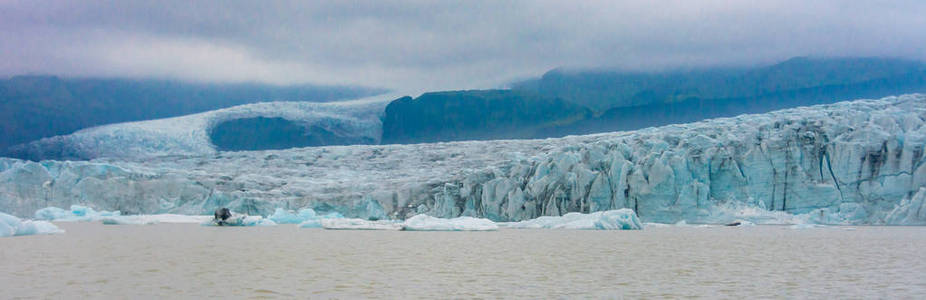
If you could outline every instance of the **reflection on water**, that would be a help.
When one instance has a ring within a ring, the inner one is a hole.
[[[926,227],[859,227],[852,230],[836,227],[795,230],[779,226],[694,228],[684,227],[649,228],[642,231],[503,230],[495,232],[441,232],[329,231],[288,226],[248,228],[203,227],[190,224],[163,224],[147,226],[106,226],[89,223],[63,223],[64,235],[0,238],[0,282],[3,298],[30,297],[46,298],[172,296],[195,297],[224,296],[270,298],[386,298],[409,297],[442,298],[449,296],[495,298],[502,296],[524,298],[581,297],[603,298],[628,297],[715,297],[913,298],[926,293],[926,265]]]

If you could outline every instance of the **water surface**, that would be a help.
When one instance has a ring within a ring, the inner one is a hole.
[[[106,226],[95,223],[60,223],[67,233],[62,235],[0,238],[0,289],[5,297],[73,298],[84,297],[131,298],[160,296],[173,297],[390,298],[615,298],[662,297],[719,298],[769,297],[782,298],[916,298],[926,294],[926,227],[835,227],[794,230],[784,226],[761,226],[741,228],[650,227],[642,231],[508,230],[485,232],[330,231],[283,226],[248,228],[203,227],[192,224],[163,224],[143,226]]]

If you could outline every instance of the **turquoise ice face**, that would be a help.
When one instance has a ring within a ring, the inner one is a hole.
[[[926,95],[909,95],[878,100],[862,100],[624,132],[540,140],[510,140],[401,145],[322,147],[269,151],[222,152],[217,154],[110,159],[93,161],[25,161],[0,158],[0,210],[19,216],[32,216],[38,209],[82,204],[103,211],[120,211],[124,214],[154,213],[211,214],[217,206],[250,215],[272,215],[275,208],[310,208],[319,213],[337,212],[346,217],[367,220],[402,219],[421,214],[444,218],[467,216],[502,222],[527,220],[543,216],[561,216],[571,212],[589,213],[631,208],[642,222],[728,223],[739,220],[756,223],[893,224],[926,224],[926,216],[921,216],[926,175],[924,164]],[[44,211],[52,216],[62,212]]]

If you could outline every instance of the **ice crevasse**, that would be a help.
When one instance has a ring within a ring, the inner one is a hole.
[[[495,222],[515,222],[576,212],[588,214],[625,208],[634,210],[642,222],[724,223],[741,220],[762,224],[793,224],[797,223],[926,225],[926,215],[921,214],[926,192],[926,167],[923,163],[926,143],[926,96],[914,94],[875,100],[859,100],[631,131],[539,140],[508,140],[399,145],[334,146],[269,151],[227,152],[193,155],[102,158],[91,161],[26,161],[0,158],[0,210],[19,216],[30,216],[35,210],[49,206],[65,207],[75,204],[130,214],[210,214],[217,206],[252,215],[271,215],[276,208],[310,208],[322,212],[337,212],[348,218],[403,220],[421,214],[442,218],[468,217],[485,218]]]

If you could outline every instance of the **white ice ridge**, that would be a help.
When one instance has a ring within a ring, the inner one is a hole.
[[[632,131],[539,140],[509,140],[397,145],[341,146],[246,152],[220,152],[208,155],[97,159],[93,161],[51,161],[33,162],[0,158],[0,210],[27,217],[37,209],[49,206],[85,205],[100,210],[119,210],[126,214],[211,214],[217,206],[252,215],[269,215],[277,208],[313,208],[319,212],[338,212],[351,219],[404,219],[421,214],[444,218],[467,216],[510,222],[577,212],[587,213],[631,207],[643,222],[675,223],[679,221],[719,224],[742,220],[760,224],[926,224],[926,216],[920,214],[926,192],[918,193],[926,184],[926,168],[923,163],[926,143],[926,95],[907,95],[876,100],[861,100]]]
[[[71,205],[69,210],[62,209],[57,207],[48,207],[37,210],[34,214],[35,219],[40,220],[63,222],[92,221],[97,221],[106,218],[117,217],[121,216],[121,212],[117,211],[97,211],[89,207],[81,205]]]
[[[211,155],[217,152],[208,134],[213,127],[225,121],[258,117],[286,119],[306,126],[313,125],[342,134],[346,137],[361,137],[379,143],[382,129],[381,114],[390,100],[398,97],[393,94],[389,94],[349,101],[319,103],[311,102],[266,102],[243,105],[184,116],[163,119],[113,124],[84,129],[69,135],[59,136],[44,139],[24,145],[16,146],[20,152],[34,152],[41,153],[58,151],[65,157],[88,159],[103,157],[139,158],[166,155]]]
[[[544,216],[529,220],[502,224],[503,227],[525,229],[570,229],[593,230],[636,230],[643,229],[644,226],[637,216],[631,209],[623,209],[599,212],[589,214],[575,213],[568,213],[562,216]]]
[[[443,218],[437,218],[425,215],[417,215],[408,219],[403,222],[391,220],[379,220],[375,221],[352,218],[331,218],[317,219],[320,228],[336,230],[395,230],[418,231],[490,231],[499,229],[497,224],[491,220],[471,217]],[[300,227],[305,228],[317,228],[312,220],[301,224]]]
[[[202,222],[201,225],[206,226],[224,226],[243,227],[266,226],[275,226],[279,224],[269,219],[265,218],[261,216],[254,216],[243,214],[237,214],[233,213],[231,217],[224,221],[221,225],[214,220],[216,219],[210,218]]]
[[[27,235],[46,234],[62,233],[63,231],[53,224],[46,221],[23,220],[17,217],[4,213],[0,212],[0,237],[19,236]]]
[[[321,228],[333,230],[403,230],[402,224],[396,221],[390,221],[386,220],[374,221],[352,218],[336,218],[334,219],[321,219],[319,220]],[[312,226],[307,226],[307,224],[315,224],[313,223],[304,223],[299,227],[308,228],[312,228]]]
[[[403,224],[403,230],[412,231],[492,231],[498,229],[498,225],[494,222],[490,220],[482,218],[465,217],[449,218],[437,218],[423,214],[414,216],[406,220]]]
[[[91,222],[100,221],[104,224],[111,225],[142,225],[162,223],[201,223],[212,218],[211,216],[197,215],[162,214],[146,215],[123,215],[118,211],[97,211],[91,208],[80,205],[71,205],[70,210],[67,210],[56,207],[48,207],[40,209],[35,212],[34,217],[37,220],[61,222]]]
[[[296,212],[278,208],[267,218],[279,224],[298,224],[303,228],[317,228],[351,230],[402,230],[425,231],[476,231],[495,230],[499,227],[491,220],[468,217],[461,217],[448,219],[431,217],[426,215],[416,215],[403,222],[383,220],[368,220],[352,218],[346,218],[338,213],[332,213],[325,215],[319,215],[310,208],[302,209]]]

